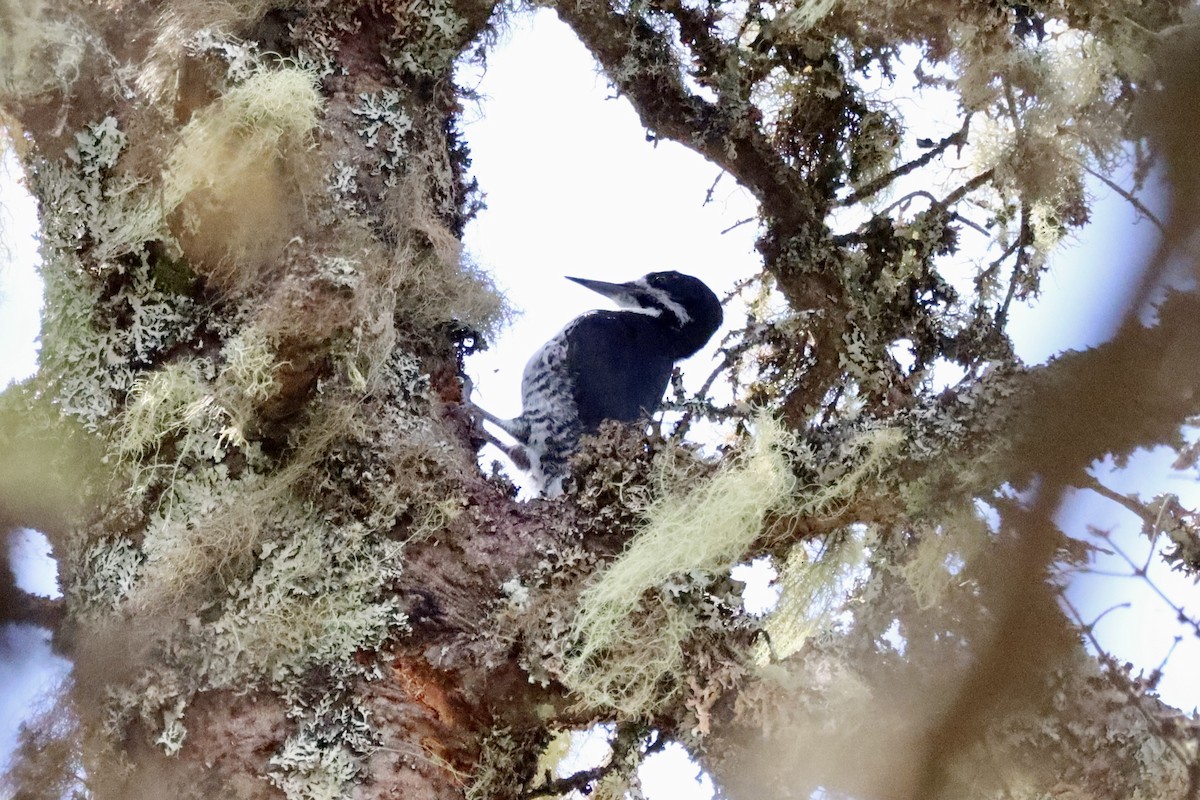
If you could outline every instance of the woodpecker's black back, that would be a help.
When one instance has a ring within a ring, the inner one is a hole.
[[[574,278],[570,279],[609,297],[629,311],[592,311],[573,320],[529,360],[522,378],[523,415],[509,421],[494,420],[525,446],[535,480],[550,494],[555,494],[566,470],[566,461],[582,434],[595,432],[604,419],[631,422],[648,417],[658,409],[676,362],[699,351],[719,327],[723,317],[718,297],[699,279],[673,271],[652,273],[634,281],[616,284]]]

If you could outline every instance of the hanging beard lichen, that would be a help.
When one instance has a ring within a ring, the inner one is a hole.
[[[791,437],[769,416],[760,417],[752,444],[731,463],[692,492],[665,496],[646,509],[644,525],[622,554],[581,596],[571,635],[579,646],[567,654],[563,679],[586,707],[609,707],[633,718],[648,712],[663,700],[661,680],[680,672],[684,642],[693,635],[699,620],[696,610],[673,598],[691,589],[689,582],[730,567],[762,531],[765,516],[789,498],[796,487],[787,453]]]
[[[661,687],[678,683],[664,679],[681,673],[686,643],[708,622],[719,628],[717,617],[722,600],[709,594],[706,585],[729,570],[764,533],[764,522],[773,514],[785,519],[833,513],[840,503],[846,502],[883,468],[904,439],[900,431],[886,428],[859,432],[838,449],[838,460],[818,464],[816,451],[800,442],[769,415],[759,416],[752,444],[697,488],[683,494],[667,494],[645,510],[645,523],[618,559],[582,593],[571,631],[571,641],[578,643],[564,658],[563,680],[579,698],[582,706],[612,708],[629,717],[640,717],[668,699]],[[801,471],[815,482],[804,487],[796,476]]]

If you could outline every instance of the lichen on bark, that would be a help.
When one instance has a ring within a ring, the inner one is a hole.
[[[679,3],[551,2],[654,137],[675,139],[720,166],[759,200],[762,274],[738,277],[751,314],[721,347],[734,403],[681,395],[687,420],[703,414],[726,426],[727,445],[708,454],[669,423],[640,430],[607,425],[580,448],[565,498],[521,503],[474,464],[479,439],[462,404],[461,357],[505,322],[506,302],[460,248],[464,227],[480,204],[458,127],[457,58],[490,42],[511,8],[468,0],[273,3],[116,0],[107,4],[8,1],[0,15],[15,45],[0,56],[0,110],[41,204],[45,314],[39,375],[2,399],[47,448],[38,471],[77,469],[80,504],[54,513],[14,492],[12,521],[43,524],[56,550],[64,592],[56,641],[76,664],[60,703],[29,731],[11,783],[28,796],[163,797],[531,797],[594,787],[620,794],[645,755],[682,741],[731,797],[839,795],[1042,797],[1064,780],[1077,796],[1182,797],[1199,785],[1194,719],[1171,713],[1119,666],[1087,653],[1056,601],[1053,581],[1077,554],[1051,517],[1067,487],[1088,485],[1091,461],[1161,443],[1187,450],[1179,427],[1196,414],[1195,297],[1177,294],[1160,305],[1154,327],[1128,320],[1111,343],[1037,367],[1019,363],[1006,333],[1012,303],[1035,296],[1049,252],[1089,217],[1083,175],[1112,168],[1130,131],[1132,97],[1190,96],[1147,57],[1155,45],[1196,39],[1182,3]],[[935,137],[917,129],[868,78],[896,87],[899,74],[954,96],[960,118]],[[611,764],[557,778],[543,774],[554,741],[600,722],[611,723]],[[784,597],[768,617],[746,613],[729,567],[756,557],[774,562]],[[1164,498],[1154,507],[1123,498],[1174,543],[1173,564],[1195,572],[1193,514]],[[1146,118],[1183,199],[1193,182],[1168,124]],[[965,371],[957,386],[937,386],[933,370],[949,362]],[[962,239],[982,234],[991,244],[967,264]]]

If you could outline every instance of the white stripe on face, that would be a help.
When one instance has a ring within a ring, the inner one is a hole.
[[[647,286],[646,289],[661,305],[672,312],[677,318],[681,325],[691,321],[690,316],[679,303],[675,302],[665,290]]]
[[[610,298],[622,308],[632,312],[654,317],[662,316],[662,308],[645,307],[638,298],[639,292],[652,293],[658,292],[641,280],[626,284],[635,288],[617,295],[610,295]]]

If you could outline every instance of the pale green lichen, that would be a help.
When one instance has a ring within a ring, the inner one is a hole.
[[[396,172],[405,161],[409,150],[405,140],[413,130],[413,121],[405,109],[402,93],[394,89],[384,89],[374,94],[360,93],[358,103],[349,110],[363,121],[356,131],[364,140],[367,147],[377,151],[379,155],[370,174],[385,176],[385,185],[394,186],[398,179]]]
[[[666,677],[681,675],[685,643],[701,628],[720,617],[722,607],[738,607],[736,598],[723,598],[713,585],[759,540],[787,536],[790,521],[835,514],[840,506],[875,484],[901,452],[905,434],[898,428],[875,427],[850,432],[845,441],[832,447],[818,447],[786,432],[779,423],[765,416],[758,419],[753,445],[700,485],[680,495],[666,494],[644,510],[645,524],[623,552],[581,595],[569,638],[573,645],[563,659],[561,678],[586,706],[610,708],[636,718],[665,700],[662,687],[679,685]],[[775,516],[771,531],[764,527],[769,514]]]
[[[147,241],[168,241],[163,213],[157,200],[137,178],[127,175],[115,175],[111,173],[128,142],[114,117],[109,116],[75,133],[75,144],[66,151],[69,160],[40,164],[34,174],[35,185],[53,213],[43,215],[43,253],[49,261],[50,255],[69,260],[68,252],[83,256],[94,272],[102,275],[128,257],[140,257]]]
[[[358,169],[355,165],[339,160],[334,162],[326,181],[327,192],[334,201],[337,208],[346,212],[356,213],[360,210],[356,196],[359,192]]]
[[[960,573],[962,564],[974,563],[975,559],[984,553],[992,538],[990,529],[972,506],[951,508],[938,523],[918,526],[915,532],[916,542],[909,557],[900,566],[898,571],[908,585],[919,608],[932,609],[944,600],[951,588],[962,580]]]
[[[1147,508],[1158,514],[1153,525],[1146,525],[1143,530],[1150,538],[1155,538],[1161,533],[1172,545],[1171,550],[1164,549],[1161,558],[1175,570],[1191,574],[1194,578],[1200,575],[1200,518],[1195,511],[1182,506],[1177,495],[1167,493],[1155,496]]]
[[[297,46],[296,60],[298,65],[323,79],[336,74],[347,75],[347,68],[337,60],[343,42],[359,36],[363,26],[363,20],[349,9],[325,0],[310,0],[310,11],[299,23],[292,25],[292,33]]]
[[[186,728],[183,723],[184,715],[187,704],[183,697],[177,697],[174,705],[163,709],[160,732],[155,742],[168,756],[177,754],[182,748],[187,732]]]
[[[204,110],[181,130],[179,144],[168,157],[167,208],[173,207],[181,196],[200,186],[216,186],[223,176],[231,174],[229,165],[212,163],[212,157],[237,155],[237,164],[249,163],[264,157],[281,155],[284,149],[292,145],[305,145],[309,142],[324,103],[312,74],[295,66],[259,71],[227,91],[210,107]]]
[[[187,48],[195,55],[216,54],[226,63],[226,78],[235,84],[248,81],[263,68],[263,57],[258,42],[242,40],[209,26],[202,29],[192,36]],[[239,16],[259,16],[268,6],[267,2],[255,2],[249,4],[254,8],[248,15],[244,9]]]
[[[194,107],[175,139],[139,140],[136,155],[114,116],[80,130],[65,158],[37,164],[35,178],[45,203],[47,311],[41,367],[57,407],[107,438],[111,484],[102,519],[73,531],[63,557],[64,590],[82,640],[112,630],[133,631],[139,643],[114,659],[128,668],[96,702],[110,741],[126,740],[135,730],[170,756],[185,745],[191,700],[199,693],[269,687],[287,698],[298,728],[272,760],[276,784],[290,798],[343,797],[374,744],[365,712],[345,717],[341,702],[310,708],[294,698],[296,687],[325,682],[342,685],[378,677],[378,665],[367,656],[408,631],[395,591],[404,541],[446,527],[466,505],[454,488],[462,454],[436,418],[429,376],[414,353],[449,321],[486,328],[502,308],[485,279],[461,260],[457,240],[432,210],[387,220],[397,233],[383,246],[377,229],[344,230],[345,239],[288,244],[313,230],[307,204],[323,205],[313,137],[323,105],[313,73],[287,64],[264,65],[255,50],[216,28],[192,30],[198,18],[257,5],[234,2],[226,9],[165,9],[159,66],[176,66],[184,55],[225,60],[226,75],[208,87],[221,94]],[[362,107],[367,130],[399,176],[412,123],[394,92]],[[320,369],[320,379],[303,398],[304,418],[286,429],[272,416],[286,379]],[[135,72],[156,97],[170,95],[177,77],[148,63]],[[279,203],[279,225],[264,225],[246,205]],[[342,166],[340,196],[350,202],[357,174]],[[275,250],[257,246],[267,233],[286,237]],[[406,189],[425,191],[421,175]],[[145,120],[122,108],[132,126]]]
[[[286,365],[279,362],[276,350],[269,338],[267,331],[261,327],[251,325],[226,341],[222,351],[223,369],[220,377],[237,395],[254,403],[265,401],[276,393],[279,387],[277,370]]]
[[[500,588],[502,592],[508,599],[510,608],[517,613],[524,611],[528,608],[530,600],[530,593],[528,588],[524,586],[519,577],[514,577],[504,582]]]
[[[63,413],[80,421],[87,430],[95,432],[113,415],[138,378],[140,367],[153,362],[159,355],[191,335],[197,324],[194,305],[190,299],[159,290],[154,279],[152,266],[146,256],[132,262],[104,265],[117,289],[112,293],[101,281],[82,270],[72,258],[52,253],[42,268],[48,305],[42,322],[42,348],[39,356],[41,369],[51,387],[51,397]]]
[[[263,276],[276,270],[287,240],[283,233],[303,216],[305,196],[319,186],[319,172],[310,165],[312,138],[324,102],[311,73],[291,66],[257,72],[196,114],[180,132],[179,141],[168,156],[160,199],[162,217],[171,216],[173,230],[194,268],[226,290],[257,286]]]
[[[159,10],[154,39],[149,55],[137,69],[136,84],[145,97],[161,103],[168,103],[178,99],[184,65],[191,59],[212,61],[218,58],[224,62],[226,79],[235,83],[245,80],[265,65],[259,43],[236,36],[234,31],[243,31],[260,19],[270,7],[270,0],[217,0],[213,2],[166,2]]]
[[[363,281],[362,266],[360,261],[344,256],[328,256],[317,259],[317,269],[318,277],[335,287],[351,291],[357,290],[361,286]]]
[[[66,153],[71,160],[77,164],[81,174],[86,178],[98,181],[110,169],[114,166],[121,152],[127,144],[127,135],[119,129],[117,120],[110,115],[101,121],[88,126],[87,130],[75,133],[76,146],[67,149]],[[95,183],[89,183],[89,188],[96,187]]]
[[[424,78],[439,78],[445,74],[459,55],[462,46],[461,35],[468,23],[448,0],[417,0],[402,6],[404,25],[397,27],[399,33],[396,37],[397,50],[389,60],[392,67],[398,72]]]
[[[168,661],[113,692],[110,699],[114,732],[128,719],[140,718],[167,751],[177,749],[184,742],[186,706],[195,691],[262,685],[290,687],[320,666],[334,680],[371,676],[373,670],[356,657],[405,632],[406,620],[389,588],[400,573],[402,544],[387,535],[405,513],[415,536],[427,526],[442,525],[462,506],[458,499],[410,477],[436,477],[438,460],[454,457],[430,426],[427,414],[429,383],[415,358],[396,353],[370,388],[387,402],[316,404],[314,427],[283,466],[264,456],[258,444],[246,439],[219,398],[253,399],[275,364],[263,332],[248,322],[228,335],[219,368],[202,357],[175,361],[137,381],[114,433],[113,461],[128,478],[127,503],[147,516],[139,543],[104,539],[88,547],[85,568],[71,570],[66,594],[88,600],[80,616],[103,627],[117,614],[132,615],[132,621],[180,618],[183,626],[163,633]],[[297,786],[341,787],[357,757],[348,756],[285,772]],[[311,491],[323,499],[359,492],[364,485],[371,488],[360,518],[315,507],[301,496]],[[356,476],[371,448],[348,445],[359,435],[398,457],[377,462],[379,473]]]
[[[74,147],[68,150],[68,162],[41,164],[33,177],[50,213],[44,215],[42,273],[47,301],[42,326],[41,372],[49,383],[51,396],[62,412],[77,419],[93,433],[115,412],[144,366],[191,335],[197,324],[193,300],[160,283],[160,264],[146,252],[141,242],[156,235],[127,237],[130,226],[158,233],[162,217],[145,211],[147,202],[134,199],[139,187],[133,180],[109,176],[127,142],[111,116],[76,134]]]
[[[509,728],[497,728],[488,733],[483,741],[479,761],[464,791],[464,800],[487,800],[499,796],[516,796],[524,787],[519,777],[514,774],[512,767],[514,760],[523,752],[523,745]]]
[[[1000,471],[1004,470],[1012,440],[995,434],[1015,424],[1016,416],[1028,399],[1028,390],[1022,384],[1023,372],[1011,369],[993,369],[981,376],[979,380],[955,393],[952,404],[932,397],[901,416],[906,436],[905,451],[910,458],[924,467],[921,476],[898,483],[896,493],[910,515],[916,518],[927,517],[951,503],[993,486]]]
[[[395,597],[387,596],[384,588],[400,575],[401,545],[373,537],[361,526],[329,528],[310,516],[283,521],[283,527],[294,531],[288,538],[263,543],[257,555],[258,566],[252,576],[231,586],[221,617],[203,629],[202,635],[212,641],[212,655],[205,671],[218,686],[247,673],[281,684],[296,678],[317,664],[338,671],[355,672],[354,652],[378,649],[388,637],[402,632],[407,624]]]
[[[828,630],[845,599],[846,593],[843,581],[864,562],[865,548],[873,538],[867,530],[844,530],[827,537],[817,553],[801,544],[794,545],[778,568],[779,601],[766,617],[763,626],[768,635],[755,648],[754,661],[760,665],[785,659],[801,648],[806,640],[815,633]]]
[[[219,497],[197,482],[177,478],[171,485],[172,496],[149,525],[141,548],[120,540],[112,546],[93,546],[88,584],[69,587],[68,597],[83,596],[93,610],[80,616],[103,625],[117,612],[165,609],[164,602],[172,602],[171,613],[185,612],[185,627],[170,634],[167,661],[112,689],[107,707],[111,730],[118,736],[131,718],[139,718],[168,754],[179,749],[186,736],[186,709],[194,692],[265,684],[285,689],[301,684],[318,666],[335,682],[376,676],[355,657],[406,631],[406,620],[387,588],[399,573],[401,545],[355,526],[335,527],[291,504],[271,509],[263,506],[263,490],[247,491],[234,479]],[[318,757],[303,729],[278,755],[279,785],[295,797],[334,796],[357,771],[360,752],[326,753]],[[231,536],[244,544],[265,539],[254,554],[232,553]],[[195,613],[186,611],[201,586],[208,597]],[[224,524],[229,535],[215,530]]]
[[[135,686],[112,681],[103,688],[104,701],[99,708],[105,733],[110,739],[119,740],[134,720],[138,721],[150,735],[150,739],[157,742],[166,749],[177,751],[185,741],[188,733],[185,723],[186,707],[190,692],[188,676],[175,670],[152,667]],[[133,647],[142,647],[145,642],[132,642]],[[119,653],[115,658],[127,658],[129,653]]]
[[[80,566],[76,571],[84,580],[64,583],[64,594],[73,609],[76,617],[83,620],[108,617],[118,610],[133,588],[141,571],[144,555],[133,542],[123,537],[95,542],[81,554]]]
[[[646,509],[646,524],[621,555],[581,596],[570,639],[578,644],[566,657],[562,679],[587,705],[612,707],[636,717],[660,702],[659,683],[664,676],[680,672],[683,642],[692,634],[695,613],[686,604],[662,603],[658,606],[666,618],[656,618],[651,628],[634,631],[645,592],[660,586],[670,594],[687,593],[693,580],[703,584],[703,573],[730,569],[762,531],[765,516],[790,497],[797,486],[786,451],[790,440],[782,427],[770,418],[762,417],[752,447],[710,479],[681,496],[667,496]]]
[[[353,698],[345,698],[326,693],[312,702],[294,696],[290,699],[288,716],[299,723],[297,728],[271,758],[271,781],[283,791],[288,800],[341,800],[360,771],[360,758],[376,749],[377,745],[367,710]]]
[[[273,532],[267,515],[280,512],[273,508],[274,490],[263,476],[250,470],[232,478],[226,464],[219,462],[209,467],[195,465],[170,476],[148,521],[141,548],[145,561],[140,579],[132,589],[128,601],[143,614],[196,612],[253,568],[255,548]]]
[[[134,468],[131,492],[143,492],[157,484],[161,477],[153,472],[164,470],[174,475],[186,461],[199,459],[220,462],[232,445],[247,446],[245,440],[234,436],[229,427],[230,413],[218,403],[202,373],[205,368],[201,360],[191,359],[170,364],[136,380],[129,393],[114,447],[118,458]],[[158,456],[169,445],[175,457],[165,464]]]
[[[271,757],[271,764],[277,768],[272,782],[281,789],[289,800],[342,800],[346,795],[346,789],[357,776],[360,769],[358,757],[342,744],[331,738],[311,735],[300,735],[289,738],[277,753]]]

